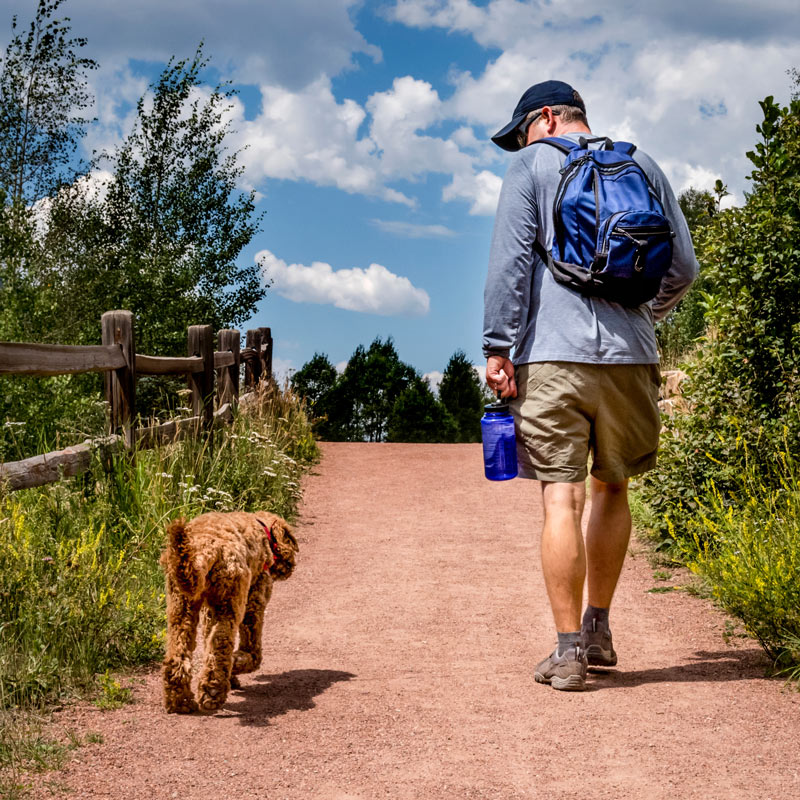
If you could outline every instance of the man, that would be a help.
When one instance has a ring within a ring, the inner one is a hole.
[[[536,667],[535,680],[563,690],[583,690],[589,665],[612,666],[617,663],[607,616],[627,549],[632,524],[627,497],[628,478],[655,467],[660,425],[657,403],[660,378],[653,322],[665,317],[688,289],[698,270],[689,232],[674,194],[658,165],[639,149],[632,155],[652,183],[675,233],[672,263],[654,300],[634,308],[579,293],[556,281],[533,247],[536,241],[549,253],[554,238],[553,204],[565,155],[549,144],[529,145],[544,137],[592,138],[583,100],[572,87],[558,80],[531,86],[522,96],[509,123],[491,139],[504,150],[515,152],[505,177],[497,210],[486,286],[483,344],[488,385],[510,400],[515,418],[520,476],[540,481],[544,510],[541,565],[558,635],[556,650]],[[584,540],[581,528],[588,460],[591,453],[591,506]],[[582,613],[584,581],[588,584],[588,605]]]

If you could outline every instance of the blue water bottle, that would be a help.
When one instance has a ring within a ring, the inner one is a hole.
[[[502,402],[498,391],[498,402],[485,405],[484,412],[481,422],[485,474],[487,479],[497,481],[509,480],[517,476],[518,471],[514,422],[507,403]]]

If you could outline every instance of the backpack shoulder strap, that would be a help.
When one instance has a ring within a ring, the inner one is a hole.
[[[559,150],[566,155],[576,149],[579,149],[579,144],[569,139],[558,137],[548,137],[542,139],[536,140],[530,144],[547,144]]]
[[[631,156],[637,148],[634,144],[627,142],[622,141],[618,141],[613,143],[613,149],[618,152]]]

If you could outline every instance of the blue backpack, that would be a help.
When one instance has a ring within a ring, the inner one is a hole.
[[[590,139],[581,138],[578,143],[565,138],[551,137],[533,142],[551,145],[566,154],[553,207],[555,234],[549,254],[537,240],[533,246],[557,281],[583,294],[597,296],[630,307],[638,306],[656,296],[662,279],[671,265],[674,235],[661,203],[649,179],[632,157],[636,145],[604,138]],[[588,144],[604,141],[601,149],[589,149]]]

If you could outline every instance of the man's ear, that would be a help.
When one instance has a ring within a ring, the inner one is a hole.
[[[541,111],[542,116],[545,122],[548,137],[552,136],[555,132],[558,123],[556,115],[554,115],[550,106],[544,106]]]

